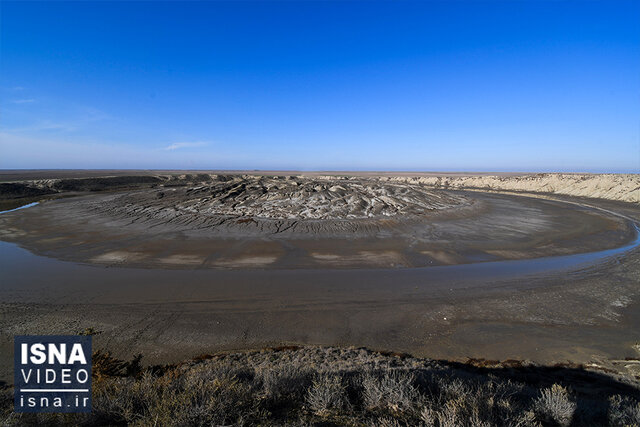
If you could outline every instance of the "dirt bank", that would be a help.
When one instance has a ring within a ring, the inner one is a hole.
[[[548,173],[546,174],[530,174],[518,176],[471,176],[389,177],[382,177],[381,180],[386,181],[417,183],[437,188],[476,189],[498,191],[511,191],[533,193],[543,193],[614,200],[640,204],[640,174],[568,174]]]

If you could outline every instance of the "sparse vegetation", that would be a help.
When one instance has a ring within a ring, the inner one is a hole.
[[[326,417],[345,408],[348,402],[346,395],[346,389],[341,374],[330,374],[324,373],[317,375],[307,393],[306,401],[313,413],[321,417]]]
[[[417,391],[414,385],[415,381],[415,377],[412,373],[393,370],[381,373],[377,372],[367,372],[363,374],[362,383],[363,388],[362,393],[363,400],[367,409],[400,413],[410,411],[416,401]]]
[[[427,426],[441,427],[476,426],[521,426],[595,425],[640,426],[640,390],[636,382],[574,367],[541,367],[528,364],[512,364],[498,368],[494,362],[491,367],[414,358],[404,355],[381,354],[363,349],[289,347],[285,348],[229,354],[202,355],[188,362],[177,365],[142,368],[139,356],[130,361],[119,360],[103,350],[94,354],[93,412],[89,414],[16,414],[12,412],[12,389],[5,388],[0,398],[3,412],[0,425],[124,425],[147,426],[262,425]]]
[[[640,402],[636,401],[625,396],[615,395],[610,398],[609,415],[609,423],[613,426],[640,426]]]
[[[563,426],[570,426],[576,407],[575,402],[571,401],[567,389],[555,383],[552,387],[542,390],[541,395],[535,400],[535,411],[541,419]]]

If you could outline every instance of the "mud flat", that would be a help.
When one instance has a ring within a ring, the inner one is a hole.
[[[544,363],[572,360],[640,375],[638,364],[623,360],[640,356],[635,346],[640,340],[640,256],[634,224],[640,221],[638,204],[546,194],[542,197],[437,188],[417,183],[396,182],[363,177],[266,177],[204,174],[198,178],[163,178],[124,189],[86,193],[87,181],[68,184],[75,197],[46,201],[29,208],[0,215],[0,227],[1,249],[0,320],[3,371],[10,372],[10,343],[15,334],[74,333],[90,327],[102,332],[94,339],[123,358],[142,351],[149,363],[174,362],[203,352],[260,347],[287,343],[366,346],[437,358],[460,359],[467,357],[530,359]]]
[[[65,260],[96,264],[159,268],[257,268],[268,269],[422,267],[562,255],[608,249],[619,246],[631,240],[636,233],[628,219],[587,204],[429,187],[418,183],[397,182],[374,178],[224,175],[199,174],[188,177],[122,177],[114,179],[59,180],[44,188],[64,189],[75,197],[44,202],[27,210],[3,214],[0,218],[0,238],[20,245],[36,253]],[[88,196],[81,190],[101,188],[107,183],[112,191],[98,191]]]

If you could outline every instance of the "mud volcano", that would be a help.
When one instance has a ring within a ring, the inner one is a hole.
[[[132,188],[122,189],[123,178],[118,179],[116,191],[109,191],[108,180],[101,179],[99,193],[47,202],[16,214],[5,214],[0,218],[2,239],[19,243],[34,252],[61,259],[111,265],[118,264],[142,267],[183,268],[273,268],[278,269],[423,267],[511,259],[518,259],[586,252],[616,247],[632,239],[635,233],[628,221],[604,211],[551,200],[429,187],[419,183],[397,182],[365,177],[212,175],[211,174],[147,177],[148,183],[131,182]],[[75,188],[89,183],[68,179],[66,185]]]
[[[131,193],[95,202],[89,209],[100,215],[129,219],[135,223],[171,225],[189,229],[232,229],[236,231],[258,229],[266,235],[285,232],[320,233],[328,231],[348,230],[355,231],[363,227],[368,228],[378,220],[392,218],[398,220],[414,219],[418,220],[438,211],[471,205],[473,201],[462,195],[436,190],[430,190],[423,186],[372,181],[327,181],[290,177],[214,176],[210,182],[201,185],[182,187],[165,187],[148,191]]]
[[[361,181],[340,183],[309,180],[297,178],[263,178],[253,177],[227,178],[221,177],[218,182],[181,191],[174,190],[170,193],[158,192],[151,195],[163,201],[157,205],[164,207],[176,206],[181,213],[193,213],[205,215],[217,215],[283,219],[353,219],[397,216],[421,216],[431,211],[458,206],[468,201],[465,197],[452,195],[439,191],[430,191],[420,186]]]

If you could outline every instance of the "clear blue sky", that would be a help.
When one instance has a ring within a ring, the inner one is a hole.
[[[311,1],[261,2],[0,2],[0,168],[196,168],[221,169],[551,171],[640,172],[640,2],[593,1],[487,2],[337,2]]]

